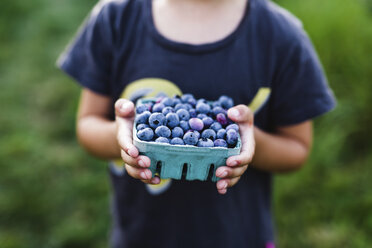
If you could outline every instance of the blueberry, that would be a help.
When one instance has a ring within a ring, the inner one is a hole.
[[[206,128],[210,127],[210,126],[214,121],[211,117],[207,116],[208,117],[204,117],[202,120],[204,124],[205,129]]]
[[[189,130],[190,128],[190,127],[187,121],[180,121],[179,126],[180,124],[180,126],[183,130],[185,132]]]
[[[198,118],[191,118],[189,121],[189,125],[192,130],[196,130],[199,131],[203,130],[204,126],[204,124],[202,120]]]
[[[164,104],[160,103],[158,103],[154,104],[154,106],[152,107],[152,111],[153,113],[158,112],[162,112],[163,108],[165,108]]]
[[[187,132],[183,137],[183,139],[185,143],[185,144],[190,145],[196,145],[198,141],[198,139],[197,135],[193,132]]]
[[[182,138],[178,137],[173,138],[170,142],[170,144],[175,145],[183,145],[185,144]]]
[[[180,103],[182,103],[180,98],[177,98],[173,97],[173,106],[175,106]]]
[[[179,137],[179,138],[183,137],[184,133],[183,129],[180,127],[175,127],[174,129],[173,127],[172,134],[172,138],[174,138]]]
[[[197,104],[201,103],[208,104],[207,100],[203,98],[199,98],[201,99],[198,99],[196,104]]]
[[[186,103],[191,105],[193,108],[196,104],[196,100],[193,98],[189,98],[191,99],[188,99]]]
[[[218,122],[214,122],[210,127],[212,129],[217,132],[218,132],[218,130],[222,129],[222,125]]]
[[[197,115],[197,118],[202,119],[209,116],[205,115],[207,114],[201,113]]]
[[[189,101],[189,99],[195,99],[193,95],[191,94],[183,94],[181,97],[181,101],[185,103]]]
[[[140,104],[142,105],[138,105],[136,108],[136,113],[139,114],[143,113],[144,111],[148,111],[149,109],[148,105],[144,104]]]
[[[212,141],[216,139],[216,132],[212,129],[207,129],[203,131],[201,135],[202,138],[207,139],[211,139]]]
[[[227,96],[223,95],[219,97],[219,100],[218,100],[223,108],[228,109],[234,106],[234,102],[232,98],[231,98]]]
[[[187,130],[189,131],[185,132],[185,134],[190,132],[194,133],[197,138],[197,139],[201,139],[200,138],[201,135],[199,134],[201,133],[195,130]]]
[[[139,124],[147,124],[150,116],[152,114],[148,111],[144,111],[143,113],[136,115],[135,120],[136,123]]]
[[[188,121],[190,119],[190,115],[188,111],[185,109],[180,109],[176,112],[178,115],[180,120],[183,120]]]
[[[195,109],[193,108],[189,110],[190,117],[192,118],[197,117],[197,113]]]
[[[199,139],[201,135],[200,136],[200,132],[193,130],[192,132],[195,134],[198,139]],[[191,130],[190,129],[190,131],[191,131]]]
[[[233,123],[234,124],[231,124],[226,127],[226,131],[230,130],[228,129],[233,129],[238,132],[239,130],[239,126],[237,124]]]
[[[193,106],[191,104],[187,103],[186,103],[183,105],[185,109],[189,111],[189,110],[193,108]]]
[[[166,125],[171,128],[173,128],[179,125],[179,116],[175,113],[168,113],[166,116]]]
[[[154,133],[152,129],[150,128],[147,128],[143,129],[137,132],[137,136],[140,140],[147,141],[151,141],[153,139],[154,135]]]
[[[179,104],[175,105],[174,109],[176,112],[180,109],[186,109],[185,105],[182,103],[177,103]]]
[[[213,109],[214,108],[218,106],[219,107],[221,107],[221,103],[217,101],[214,101],[212,104]]]
[[[226,130],[224,129],[220,129],[217,131],[216,138],[219,139],[225,139],[226,137]]]
[[[210,112],[211,108],[209,104],[201,102],[199,102],[196,106],[196,110],[197,112],[206,114]]]
[[[170,97],[166,97],[162,99],[161,103],[165,105],[163,106],[174,106],[174,104],[173,99],[169,98]]]
[[[148,128],[150,127],[146,124],[141,124],[137,125],[136,129],[137,127],[137,131],[147,128]]]
[[[155,142],[160,143],[168,143],[169,145],[169,139],[164,137],[158,137],[155,141]]]
[[[220,124],[224,126],[225,125],[228,123],[227,119],[225,114],[221,113],[219,113],[218,115],[217,113],[216,119]]]
[[[214,146],[217,147],[226,147],[226,148],[228,147],[227,142],[223,139],[216,139],[214,142]]]
[[[214,142],[211,140],[207,138],[202,138],[201,140],[200,138],[197,144],[198,147],[214,147]]]
[[[166,116],[168,113],[174,113],[175,112],[173,108],[169,106],[168,106],[164,108],[163,107],[162,113],[164,113],[162,114]]]
[[[226,114],[226,110],[225,110],[221,107],[219,106],[217,106],[213,108],[212,111],[215,116],[217,116],[217,114],[221,113]]]
[[[169,138],[171,135],[171,130],[166,126],[160,126],[155,129],[155,133],[158,137],[162,137]]]
[[[237,131],[233,129],[229,129],[226,134],[226,140],[228,144],[229,145],[233,147],[235,146],[238,140],[239,135]]]
[[[165,125],[166,121],[166,117],[161,113],[155,113],[151,114],[148,120],[151,128],[155,129],[159,126]]]

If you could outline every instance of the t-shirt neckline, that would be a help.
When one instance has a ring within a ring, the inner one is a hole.
[[[239,23],[237,27],[225,37],[213,42],[200,44],[193,44],[182,42],[172,40],[162,35],[157,29],[155,25],[152,10],[152,0],[145,0],[145,12],[146,24],[151,35],[155,40],[163,46],[172,50],[188,53],[201,53],[214,51],[224,47],[236,38],[242,30],[246,23],[249,19],[252,0],[248,0],[245,6],[244,14]]]

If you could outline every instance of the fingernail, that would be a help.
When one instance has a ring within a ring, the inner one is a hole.
[[[221,181],[223,182],[219,182],[218,185],[218,189],[221,189],[219,190],[226,188],[227,186],[227,182],[225,181]]]
[[[146,177],[147,179],[151,179],[151,172],[149,170],[145,170]]]
[[[232,166],[232,167],[237,165],[238,163],[236,160],[232,162],[231,162],[230,166]]]
[[[219,177],[221,177],[222,178],[227,176],[228,173],[225,169],[224,173],[223,171]]]
[[[223,186],[224,189],[227,188],[227,183],[228,182],[224,181]]]
[[[147,179],[148,179],[145,172],[143,170],[141,173],[140,171],[140,176],[141,178],[146,180]]]
[[[121,109],[121,110],[125,111],[130,107],[130,103],[128,102],[126,102],[122,104]]]
[[[240,114],[238,110],[234,108],[230,109],[230,114],[234,117],[239,117]]]
[[[141,160],[140,161],[139,159],[138,164],[140,167],[145,167],[145,163]]]
[[[136,149],[132,147],[128,149],[128,154],[132,157],[134,157],[136,153],[135,150]]]

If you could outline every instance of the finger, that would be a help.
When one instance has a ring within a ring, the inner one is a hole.
[[[233,186],[239,181],[241,177],[237,177],[235,178],[229,179],[225,179],[223,180],[228,180],[228,187],[227,185],[228,188]]]
[[[146,168],[150,167],[151,163],[151,161],[149,157],[141,155],[141,156],[138,157],[137,163],[140,167],[145,168]]]
[[[235,177],[237,178],[227,179],[222,179],[217,182],[216,186],[219,193],[224,194],[226,193],[227,188],[234,186],[240,179],[240,177]]]
[[[253,126],[242,125],[241,132],[241,136],[242,146],[241,151],[239,155],[229,157],[226,162],[226,165],[231,167],[242,166],[249,164],[251,162],[254,155],[255,147],[254,132]]]
[[[253,124],[254,116],[252,111],[245,105],[240,104],[229,109],[227,113],[229,118],[234,121],[238,123],[247,122],[245,123]]]
[[[118,117],[133,117],[134,115],[134,103],[126,99],[120,98],[122,99],[118,99],[115,103],[115,115]]]
[[[151,161],[147,156],[144,156],[142,155],[135,158],[134,158],[130,156],[124,151],[122,149],[121,156],[122,158],[125,163],[131,166],[139,168],[146,168],[150,167]]]
[[[129,129],[123,127],[119,129],[117,138],[118,140],[119,145],[121,148],[123,150],[130,156],[134,158],[136,158],[139,154],[139,152],[137,148],[133,145],[132,134],[133,133],[129,132]]]
[[[248,148],[251,150],[247,151],[243,151],[238,155],[229,157],[226,162],[226,164],[227,166],[236,168],[244,166],[249,164],[252,160],[254,153],[254,149],[252,149]]]
[[[125,168],[128,174],[134,178],[136,179],[145,180],[151,180],[152,178],[152,174],[150,170],[148,169],[142,168],[138,168],[131,166],[127,164],[125,164]]]
[[[155,176],[152,178],[151,179],[152,174],[150,170],[148,169],[141,169],[134,167],[131,166],[127,164],[125,164],[125,168],[128,174],[131,176],[136,179],[140,179],[143,182],[147,184],[151,184],[155,185],[160,183],[161,181],[162,180],[158,177],[160,176]]]
[[[251,162],[254,155],[254,148],[253,151],[243,151],[238,155],[229,157],[226,162],[226,165],[230,167],[235,167],[235,168],[247,165]]]
[[[227,189],[225,188],[223,189],[218,189],[218,192],[221,194],[226,194],[227,193]]]
[[[244,165],[246,166],[237,167],[233,168],[225,166],[219,167],[216,171],[216,175],[217,177],[226,179],[230,178],[240,177],[245,172],[248,167],[248,165]]]
[[[140,180],[143,182],[147,184],[157,185],[158,184],[162,181],[161,180],[158,176],[156,176],[154,177],[149,180]]]

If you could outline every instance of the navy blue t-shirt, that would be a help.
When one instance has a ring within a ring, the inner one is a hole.
[[[151,0],[111,0],[98,3],[79,31],[75,39],[61,56],[57,65],[84,87],[110,97],[113,103],[120,97],[126,97],[134,101],[139,98],[160,94],[191,93],[197,98],[215,100],[222,94],[232,96],[236,104],[249,104],[255,111],[255,125],[268,132],[273,132],[277,127],[297,124],[320,115],[332,109],[335,103],[316,53],[300,22],[288,12],[268,0],[249,0],[243,18],[236,29],[223,39],[207,44],[195,45],[171,41],[158,32],[154,24],[151,9]],[[149,186],[135,179],[113,165],[110,171],[114,193],[112,243],[115,247],[269,247],[274,241],[274,234],[271,211],[272,174],[249,167],[240,180],[226,195],[219,195],[213,182],[165,180],[160,186]],[[113,118],[113,104],[110,110]]]

